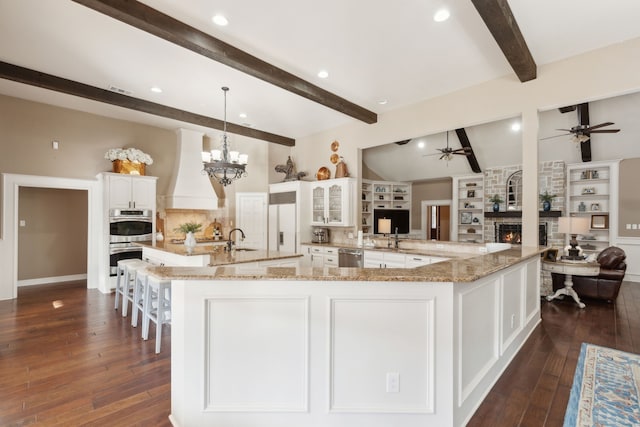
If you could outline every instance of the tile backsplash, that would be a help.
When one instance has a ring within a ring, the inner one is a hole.
[[[202,228],[200,232],[194,234],[196,238],[209,238],[213,237],[210,226],[215,222],[221,223],[221,230],[223,239],[227,237],[229,232],[234,226],[233,220],[229,217],[228,210],[226,209],[208,210],[168,209],[159,213],[159,217],[162,221],[158,221],[159,224],[163,222],[163,229],[159,229],[163,234],[166,239],[184,239],[184,233],[174,230],[182,224],[189,222],[202,224]]]

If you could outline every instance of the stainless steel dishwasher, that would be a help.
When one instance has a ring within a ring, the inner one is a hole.
[[[339,267],[354,267],[363,268],[363,253],[362,249],[358,249],[338,248],[339,260]]]

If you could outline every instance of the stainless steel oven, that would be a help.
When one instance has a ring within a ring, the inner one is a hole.
[[[114,277],[117,273],[117,265],[118,261],[126,259],[142,259],[142,248],[134,244],[134,242],[145,241],[151,241],[153,237],[153,214],[151,210],[145,209],[111,209],[109,213],[109,239],[110,275]]]
[[[148,241],[152,240],[153,232],[153,222],[152,211],[147,209],[111,209],[109,217],[109,227],[110,243],[121,243],[137,241]]]

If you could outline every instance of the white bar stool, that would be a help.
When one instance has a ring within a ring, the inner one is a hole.
[[[153,274],[146,272],[146,281],[145,294],[143,298],[143,317],[142,338],[147,341],[149,333],[149,325],[152,320],[156,325],[156,345],[155,349],[156,353],[160,353],[162,326],[164,324],[170,324],[171,316],[171,280],[161,279]]]
[[[133,327],[137,327],[139,314],[140,315],[144,316],[144,302],[147,283],[148,271],[147,273],[146,267],[153,265],[147,262],[144,267],[137,270],[132,292],[132,318],[131,323]]]
[[[122,295],[123,304],[122,311],[122,316],[126,318],[127,312],[127,301],[132,299],[127,298],[131,293],[132,287],[132,283],[135,279],[135,274],[138,267],[142,264],[147,264],[140,259],[126,259],[118,261],[117,266],[116,278],[115,301],[114,308],[117,310],[119,306],[119,300]]]

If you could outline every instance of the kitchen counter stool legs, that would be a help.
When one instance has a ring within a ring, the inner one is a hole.
[[[122,316],[127,317],[127,311],[128,301],[132,301],[132,297],[133,283],[135,280],[136,271],[139,266],[148,264],[139,259],[126,259],[118,261],[117,266],[115,297],[115,303],[114,308],[117,310],[120,304],[119,300],[122,296]]]
[[[149,332],[149,325],[152,320],[156,325],[156,344],[155,349],[156,353],[160,353],[161,343],[162,325],[166,323],[170,323],[171,317],[171,280],[163,280],[148,273],[147,278],[147,284],[145,288],[145,294],[143,298],[143,315],[142,338],[147,341]]]

